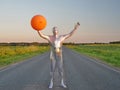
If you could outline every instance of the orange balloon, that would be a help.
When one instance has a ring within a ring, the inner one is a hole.
[[[40,15],[36,15],[32,17],[31,21],[31,25],[33,29],[38,30],[36,31],[42,30],[46,27],[47,23],[46,18],[44,16]]]

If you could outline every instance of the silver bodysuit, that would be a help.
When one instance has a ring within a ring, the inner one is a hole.
[[[61,46],[62,42],[60,37],[57,38],[53,41],[55,42],[50,42],[51,46],[50,56],[51,66],[51,78],[53,78],[54,74],[53,74],[56,68],[58,68],[58,71],[62,79],[63,77],[63,64],[62,51],[62,44]]]
[[[63,41],[71,36],[72,36],[72,35],[77,29],[80,25],[79,22],[75,25],[75,26],[73,30],[69,33],[64,35],[59,36],[59,37],[55,35],[58,35],[58,31],[57,31],[55,26],[53,29],[53,35],[51,36],[45,35],[38,31],[38,33],[40,36],[41,37],[47,40],[48,40],[49,44],[50,42],[51,47],[50,56],[51,65],[51,69],[50,76],[51,74],[51,79],[49,87],[50,88],[54,87],[53,86],[53,80],[55,69],[58,68],[58,71],[61,77],[61,84],[65,89],[66,87],[65,83],[64,85],[63,74],[63,64],[62,49],[62,43]]]

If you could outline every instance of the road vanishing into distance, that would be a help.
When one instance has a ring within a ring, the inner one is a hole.
[[[54,85],[53,89],[49,89],[48,87],[50,79],[50,67],[49,52],[43,53],[45,54],[40,55],[30,58],[29,59],[16,64],[14,64],[0,70],[0,90],[120,90],[120,72],[117,70],[109,66],[104,64],[99,61],[92,59],[94,58],[87,57],[69,49],[64,47],[63,50],[64,67],[65,77],[64,75],[66,86],[67,84],[67,88],[65,89],[60,86],[59,74],[58,73],[56,69],[55,76]]]

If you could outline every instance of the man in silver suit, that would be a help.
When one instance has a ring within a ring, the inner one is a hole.
[[[38,31],[39,36],[43,38],[44,39],[46,39],[49,43],[51,47],[50,55],[51,67],[50,75],[51,77],[49,88],[53,88],[54,82],[53,81],[55,69],[58,68],[58,71],[60,75],[61,81],[61,85],[63,88],[67,88],[67,87],[64,82],[63,73],[63,64],[62,49],[62,45],[63,41],[73,35],[74,32],[78,29],[80,25],[79,22],[75,25],[75,26],[73,30],[69,33],[64,35],[58,35],[58,32],[57,27],[53,27],[53,35],[45,35],[40,31]]]

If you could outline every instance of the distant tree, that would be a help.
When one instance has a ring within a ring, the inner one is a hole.
[[[120,44],[120,41],[112,41],[114,42],[110,42],[110,44]]]

